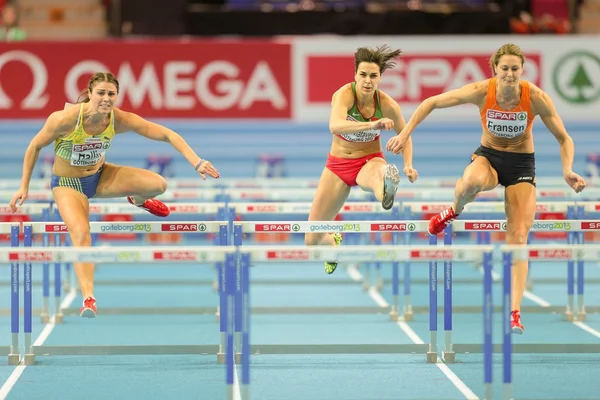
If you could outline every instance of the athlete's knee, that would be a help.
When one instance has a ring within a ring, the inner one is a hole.
[[[156,189],[159,193],[157,194],[163,194],[167,189],[167,182],[165,178],[159,175],[157,179],[156,185]]]
[[[461,183],[463,191],[472,193],[476,193],[482,190],[486,185],[488,178],[485,174],[478,173],[474,173],[470,172],[466,172],[461,179]]]
[[[149,182],[147,187],[146,190],[151,193],[147,193],[153,196],[157,196],[163,194],[167,189],[167,182],[164,177],[158,174],[154,174],[154,178]]]
[[[72,227],[69,227],[69,231],[71,239],[73,246],[85,247],[86,246],[91,246],[92,242],[91,234],[89,224],[78,224]]]
[[[506,240],[507,244],[522,245],[526,245],[528,240],[529,231],[529,227],[525,225],[517,225],[513,227],[507,228],[506,236]]]

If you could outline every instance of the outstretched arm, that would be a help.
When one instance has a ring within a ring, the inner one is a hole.
[[[144,119],[136,114],[119,110],[115,110],[115,128],[117,133],[121,133],[131,131],[149,139],[159,141],[170,143],[178,152],[182,154],[194,169],[206,180],[206,174],[214,178],[219,178],[219,173],[215,167],[208,161],[199,157],[196,153],[179,134],[170,129],[159,124],[148,121]]]
[[[75,121],[71,121],[68,115],[63,111],[56,111],[49,116],[42,128],[30,142],[27,148],[24,156],[21,183],[21,187],[14,196],[9,205],[14,213],[17,208],[17,202],[20,207],[28,196],[28,191],[31,178],[34,168],[39,156],[40,151],[61,136],[66,135],[70,129],[75,127]]]
[[[558,142],[560,147],[560,153],[563,175],[566,181],[577,193],[581,191],[585,188],[585,181],[578,174],[574,173],[572,169],[574,157],[574,142],[567,132],[563,122],[556,110],[550,97],[539,88],[535,87],[532,90],[531,100],[533,107],[533,111],[540,116],[544,124]]]
[[[431,112],[435,109],[441,109],[469,103],[479,105],[486,97],[488,81],[481,81],[466,85],[458,89],[453,90],[434,96],[428,98],[421,103],[417,108],[402,131],[397,139],[387,145],[386,149],[394,154],[397,154],[402,151],[412,133],[420,123],[422,123]]]
[[[399,104],[388,95],[381,92],[381,104],[383,115],[391,119],[394,123],[394,128],[396,135],[391,140],[398,137],[404,128],[406,124],[400,108]],[[418,174],[417,170],[413,168],[413,152],[412,139],[409,137],[402,151],[402,153],[404,164],[403,171],[411,183],[417,180]]]
[[[350,86],[346,85],[333,94],[332,100],[329,125],[330,130],[333,135],[340,135],[359,132],[369,129],[380,129],[389,130],[393,128],[393,122],[387,118],[384,118],[377,121],[369,122],[363,122],[347,120],[347,116],[348,110],[353,106],[354,98]]]

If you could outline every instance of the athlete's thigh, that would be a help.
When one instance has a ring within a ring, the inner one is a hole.
[[[74,189],[66,187],[55,187],[52,192],[55,203],[58,208],[63,221],[66,225],[69,231],[74,245],[82,239],[81,235],[88,235],[90,230],[89,225],[89,203],[87,197]]]
[[[536,209],[536,187],[530,183],[523,182],[506,187],[505,192],[505,208],[507,223],[507,232],[508,236],[521,235],[526,235],[529,231],[534,221]],[[518,238],[507,237],[507,242],[511,242]]]
[[[162,188],[166,189],[166,182],[164,178],[157,173],[144,169],[128,166],[121,166],[110,163],[105,163],[102,172],[97,188],[95,198],[104,198],[121,197],[145,193],[155,188]]]
[[[326,221],[333,220],[344,204],[350,192],[351,188],[336,175],[327,168],[324,167],[312,204],[308,219],[310,221]]]
[[[470,182],[478,182],[482,187],[482,191],[492,190],[498,186],[498,173],[492,166],[489,160],[483,156],[477,156],[465,169],[463,173],[462,180]]]
[[[377,185],[382,183],[383,175],[383,166],[387,165],[386,160],[380,157],[376,157],[366,162],[364,166],[360,170],[357,176],[356,181],[359,187],[363,190],[373,192]]]

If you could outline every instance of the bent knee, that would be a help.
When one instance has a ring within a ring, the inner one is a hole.
[[[73,246],[91,246],[92,242],[91,234],[89,226],[85,226],[77,226],[69,229],[71,239]]]
[[[167,182],[165,178],[160,175],[157,175],[155,184],[156,188],[157,194],[163,194],[167,189]]]
[[[520,228],[512,229],[507,231],[506,236],[506,240],[507,244],[523,245],[527,244],[528,240],[529,233],[529,229],[525,227]]]
[[[466,189],[478,191],[476,190],[482,190],[488,184],[489,178],[487,175],[483,174],[467,173],[461,179],[464,188]]]

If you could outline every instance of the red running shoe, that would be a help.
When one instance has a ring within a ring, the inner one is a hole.
[[[440,233],[455,220],[458,216],[451,207],[449,208],[431,218],[428,225],[428,233],[433,236]]]
[[[129,203],[135,206],[145,210],[152,214],[156,216],[163,217],[167,217],[170,213],[170,209],[164,203],[159,200],[153,198],[145,200],[143,204],[135,204],[133,200],[132,196],[128,196],[127,199]]]
[[[513,310],[511,314],[511,327],[512,333],[518,334],[520,335],[524,334],[524,327],[521,322],[520,319],[521,321],[520,311],[516,310]]]
[[[80,311],[80,316],[83,318],[95,318],[97,315],[97,310],[96,301],[93,297],[89,297],[84,300],[83,305],[83,306]]]

